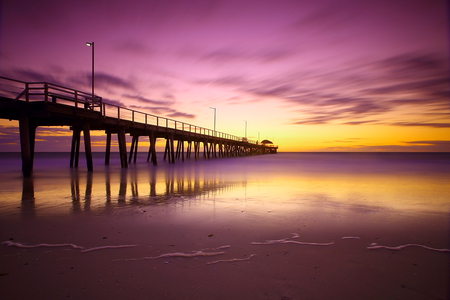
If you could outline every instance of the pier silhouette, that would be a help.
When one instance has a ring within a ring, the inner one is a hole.
[[[24,176],[30,176],[33,168],[36,128],[40,126],[69,126],[72,131],[72,137],[70,167],[78,167],[81,138],[83,132],[87,170],[93,172],[93,164],[90,131],[95,130],[104,131],[106,135],[105,164],[110,164],[111,140],[113,134],[117,136],[121,167],[126,169],[129,163],[136,162],[139,142],[139,137],[148,137],[150,145],[148,151],[147,162],[151,161],[153,165],[157,165],[156,146],[156,139],[161,138],[165,139],[164,159],[173,164],[177,160],[183,161],[192,157],[197,161],[202,154],[205,159],[225,157],[255,155],[277,153],[278,147],[270,143],[261,143],[225,133],[197,126],[183,122],[138,111],[104,102],[102,97],[85,92],[46,82],[27,82],[0,76],[0,118],[19,121],[20,140],[22,157],[22,170]],[[126,133],[132,137],[131,147],[128,154],[126,144]]]

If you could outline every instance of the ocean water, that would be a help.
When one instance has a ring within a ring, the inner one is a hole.
[[[158,166],[147,163],[145,153],[140,153],[136,164],[131,162],[128,169],[121,169],[117,152],[113,155],[109,166],[104,166],[103,153],[94,153],[94,173],[87,172],[82,152],[79,168],[69,168],[69,153],[36,153],[34,172],[32,178],[22,178],[20,153],[0,153],[0,189],[1,193],[0,214],[14,212],[23,200],[34,204],[30,206],[36,214],[69,213],[74,210],[74,203],[83,203],[84,209],[103,211],[117,206],[163,204],[172,204],[203,199],[255,201],[264,206],[296,205],[304,202],[351,207],[413,210],[419,212],[448,213],[450,209],[450,155],[446,153],[281,153],[274,155],[213,159],[179,160],[172,165],[163,160],[162,153],[158,154]]]
[[[46,285],[38,276],[21,265],[26,255],[65,268],[62,262],[69,261],[83,271],[77,274],[70,271],[72,284],[62,279],[59,268],[46,273],[60,283],[62,288],[48,292],[32,290],[20,296],[61,297],[77,295],[81,298],[131,296],[137,299],[148,295],[169,299],[370,299],[444,299],[448,296],[450,200],[450,153],[282,153],[258,156],[177,161],[169,165],[159,152],[158,167],[146,162],[146,155],[139,152],[136,164],[131,163],[127,169],[121,169],[118,155],[114,153],[109,166],[103,164],[103,154],[94,152],[94,171],[88,173],[81,154],[79,168],[69,168],[69,153],[36,153],[33,177],[22,178],[20,153],[0,153],[0,242],[6,241],[0,248],[0,259],[4,261],[14,258],[0,272],[4,283],[17,284],[24,275]],[[81,275],[87,272],[98,285],[93,285]],[[90,253],[75,253],[79,249],[95,249]],[[17,296],[17,291],[7,289],[6,295]],[[20,269],[20,276],[10,275],[16,267]],[[103,269],[91,269],[94,262]]]

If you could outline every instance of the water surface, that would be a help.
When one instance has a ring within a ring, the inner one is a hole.
[[[445,299],[448,295],[448,253],[428,249],[449,249],[450,161],[448,153],[282,153],[271,155],[203,160],[188,160],[170,165],[160,157],[158,167],[146,162],[144,153],[127,169],[121,169],[118,156],[114,156],[110,166],[104,166],[102,154],[94,153],[94,172],[87,172],[82,160],[79,169],[69,169],[69,155],[65,153],[37,153],[32,178],[22,178],[20,170],[20,155],[16,154],[0,154],[0,239],[23,245],[56,244],[73,244],[87,248],[108,246],[133,245],[129,248],[111,248],[85,253],[69,247],[48,247],[22,248],[15,246],[0,246],[2,260],[8,260],[0,281],[13,286],[23,276],[41,283],[37,274],[43,266],[38,265],[33,271],[24,267],[24,260],[36,259],[56,267],[46,271],[54,280],[63,282],[60,289],[38,293],[42,298],[95,295],[124,296],[133,295],[137,298],[144,295],[172,299],[320,299],[328,297],[352,299],[394,299],[401,297],[412,299]],[[428,247],[408,246],[394,250],[385,249],[369,250],[372,244],[395,247],[412,244]],[[92,263],[102,266],[102,270],[92,270]],[[18,292],[8,288],[8,295],[14,296]],[[89,272],[91,281],[82,277]],[[69,277],[75,284],[66,283]],[[64,281],[60,272],[67,275]],[[76,289],[81,284],[85,289]]]

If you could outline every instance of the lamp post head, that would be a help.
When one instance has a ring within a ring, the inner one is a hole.
[[[89,46],[93,46],[94,44],[94,42],[86,42],[86,45]]]

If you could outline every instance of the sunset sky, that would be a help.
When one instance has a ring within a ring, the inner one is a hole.
[[[89,92],[91,88],[91,50],[85,42],[95,42],[95,92],[107,102],[213,129],[214,106],[217,112],[217,131],[244,137],[246,120],[248,139],[269,139],[279,146],[281,151],[450,151],[450,131],[448,11],[445,0],[176,0],[131,0],[125,1],[93,0],[2,0],[0,4],[0,75],[26,81],[46,81]],[[70,151],[70,129],[58,128],[38,128],[37,151]],[[0,120],[0,151],[20,151],[17,121]],[[96,151],[103,151],[104,133],[98,132],[94,138]]]

